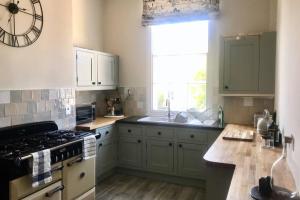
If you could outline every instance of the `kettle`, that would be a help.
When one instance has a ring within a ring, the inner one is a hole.
[[[267,135],[268,131],[268,127],[272,122],[272,116],[271,116],[269,111],[266,108],[264,111],[264,115],[263,117],[258,119],[257,126],[257,132],[262,135]]]

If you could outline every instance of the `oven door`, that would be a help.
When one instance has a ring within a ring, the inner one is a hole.
[[[17,200],[21,199],[42,189],[62,179],[62,168],[63,170],[62,161],[51,166],[52,168],[52,182],[35,188],[32,187],[32,175],[30,174],[11,181],[9,184],[10,198],[10,200]]]
[[[95,158],[92,158],[87,160],[83,160],[80,155],[67,160],[63,163],[64,167],[63,172],[63,183],[65,188],[63,192],[63,199],[65,200],[69,200],[77,198],[83,195],[95,187]]]
[[[31,195],[27,197],[22,199],[23,200],[46,200],[44,199],[51,200],[61,200],[62,198],[62,191],[64,188],[61,181],[59,181]]]

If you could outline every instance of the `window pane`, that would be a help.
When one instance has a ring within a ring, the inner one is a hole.
[[[208,21],[196,21],[198,22],[193,22],[177,24],[163,25],[153,26],[151,30],[152,30],[152,53],[155,55],[165,55],[187,53],[208,53]]]
[[[206,54],[197,54],[193,55],[185,55],[163,56],[153,56],[153,83],[176,83],[180,82],[184,83],[189,82],[206,81],[206,62],[207,57]]]
[[[188,108],[186,109],[194,108],[200,111],[206,109],[206,84],[189,84],[188,87],[188,96],[189,94],[188,101]]]
[[[166,110],[166,102],[168,95],[168,86],[163,84],[154,84],[153,87],[153,109],[156,110]]]
[[[207,68],[208,35],[208,21],[201,21],[199,22],[194,22],[177,24],[156,26],[152,27],[152,110],[159,110],[163,111],[167,110],[166,103],[167,98],[171,99],[171,111],[183,111],[193,107],[198,110],[202,110],[206,108],[206,90]]]

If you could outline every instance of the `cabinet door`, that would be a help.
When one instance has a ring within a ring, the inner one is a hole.
[[[223,74],[223,91],[238,92],[242,93],[245,92],[253,92],[258,91],[259,67],[259,36],[246,36],[238,40],[230,38],[226,38],[224,41]]]
[[[142,168],[142,150],[143,152],[142,144],[142,140],[138,138],[120,138],[119,143],[118,156],[119,154],[119,165],[123,167],[130,168]]]
[[[178,171],[179,175],[187,177],[200,178],[205,174],[205,164],[203,160],[203,156],[206,151],[206,147],[205,145],[193,144],[179,143],[178,146]]]
[[[97,179],[101,177],[100,176],[106,172],[107,172],[112,169],[116,166],[117,158],[117,144],[114,140],[110,139],[106,139],[108,140],[97,140],[97,147],[96,166],[96,175]]]
[[[174,146],[172,142],[164,141],[148,140],[147,143],[147,166],[148,170],[157,172],[162,173],[172,173],[174,170],[174,156],[173,158],[174,152]]]
[[[276,55],[276,32],[266,32],[261,35],[260,40],[260,66],[259,87],[259,91],[263,93],[269,93],[273,94],[275,90],[275,75]]]
[[[112,86],[117,85],[118,78],[116,77],[118,76],[117,61],[116,56],[99,54],[98,57],[98,85],[101,86]]]
[[[92,52],[77,50],[76,53],[76,60],[77,80],[77,86],[92,86],[96,84],[97,74],[97,64],[95,61],[95,54]]]

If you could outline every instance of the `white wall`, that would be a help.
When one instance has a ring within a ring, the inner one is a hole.
[[[141,20],[143,3],[142,0],[104,0],[104,50],[120,55],[120,86],[127,87],[146,87],[149,74],[147,68],[150,64],[149,53],[149,43],[150,39],[149,28],[141,27]],[[271,30],[275,30],[276,20],[276,14],[275,10],[276,0],[223,0],[221,3],[221,13],[219,18],[211,21],[210,26],[209,56],[208,61],[208,92],[209,102],[213,105],[218,105],[222,99],[218,96],[219,64],[219,44],[221,35],[234,35],[238,33],[256,33]]]
[[[279,0],[278,9],[279,9],[278,16],[278,45],[279,43],[278,51],[277,88],[276,97],[277,99],[276,106],[278,110],[280,127],[286,135],[293,135],[295,138],[294,150],[291,145],[288,154],[289,162],[297,183],[298,185],[298,190],[300,191],[300,140],[300,117],[299,113],[300,107],[300,89],[299,85],[300,63],[300,58],[299,54],[300,48],[300,29],[299,24],[300,14],[299,10],[300,6],[300,0],[295,0],[289,1],[283,0]]]
[[[104,0],[104,46],[104,50],[108,52],[114,53],[120,56],[120,86],[137,87],[141,87],[146,86],[146,47],[148,39],[147,36],[147,29],[141,26],[142,6],[142,0]]]
[[[74,46],[96,50],[101,51],[103,50],[103,0],[72,0],[73,10],[73,40]]]
[[[0,89],[26,89],[49,88],[53,88],[70,87],[74,86],[75,77],[72,62],[72,9],[72,0],[41,0],[44,12],[44,29],[39,39],[31,46],[23,48],[14,48],[6,46],[0,43]]]

